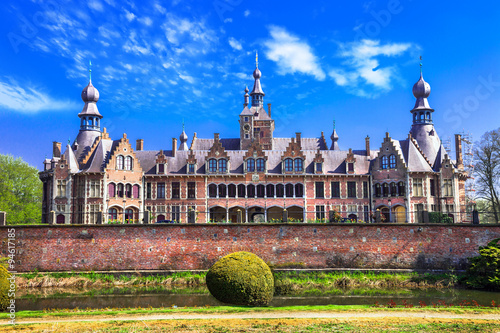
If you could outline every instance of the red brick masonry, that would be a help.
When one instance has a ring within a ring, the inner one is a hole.
[[[478,254],[479,247],[500,236],[500,225],[428,225],[406,224],[399,225],[377,224],[257,224],[152,225],[74,225],[52,226],[12,226],[0,227],[0,237],[2,241],[2,255],[7,256],[7,230],[14,228],[16,243],[16,271],[115,270],[182,269],[207,269],[219,258],[232,252],[243,250],[253,252],[268,262],[279,264],[301,263],[310,268],[347,267],[388,268],[463,268],[467,258]]]

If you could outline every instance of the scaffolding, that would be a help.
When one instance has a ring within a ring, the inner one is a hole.
[[[462,151],[464,170],[468,177],[465,183],[465,194],[467,211],[471,213],[474,208],[476,196],[475,192],[474,169],[474,159],[473,138],[471,133],[463,131],[460,133],[462,144]]]

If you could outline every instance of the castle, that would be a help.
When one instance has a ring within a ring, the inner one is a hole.
[[[232,222],[297,221],[327,220],[333,216],[368,222],[373,220],[376,211],[380,211],[382,222],[426,222],[426,212],[442,212],[453,218],[455,223],[467,221],[464,183],[468,175],[464,170],[460,136],[456,135],[456,159],[452,160],[444,148],[434,127],[432,118],[434,111],[429,104],[430,87],[421,74],[412,91],[417,101],[411,110],[412,126],[407,138],[400,140],[392,139],[387,132],[380,146],[372,151],[369,136],[365,140],[365,149],[340,151],[335,125],[328,144],[323,132],[316,138],[303,138],[299,132],[292,138],[274,138],[275,125],[271,112],[271,105],[264,106],[264,92],[260,82],[262,74],[257,65],[253,73],[254,83],[252,91],[245,89],[243,109],[238,117],[240,138],[223,138],[217,133],[210,139],[198,138],[195,133],[189,145],[184,127],[178,141],[173,137],[171,150],[145,150],[143,140],[138,138],[134,148],[125,133],[120,139],[112,139],[105,127],[101,132],[100,122],[103,117],[97,107],[99,92],[91,82],[82,90],[83,110],[77,115],[80,119],[80,130],[73,144],[68,143],[63,154],[60,142],[53,142],[53,158],[44,160],[44,170],[39,174],[43,184],[42,220],[47,223],[76,224],[117,223],[121,222],[148,223],[164,220],[170,220],[185,223]]]

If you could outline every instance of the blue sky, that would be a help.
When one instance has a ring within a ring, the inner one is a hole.
[[[500,3],[494,1],[466,2],[408,1],[264,1],[220,0],[201,1],[35,0],[4,0],[0,14],[0,153],[18,156],[41,169],[43,159],[52,155],[52,141],[73,142],[79,130],[78,114],[84,105],[79,95],[88,82],[88,62],[92,61],[92,83],[100,91],[99,110],[104,117],[102,123],[116,140],[126,132],[131,140],[142,138],[146,149],[171,149],[171,138],[180,136],[183,118],[190,141],[195,131],[199,137],[212,137],[216,131],[224,138],[239,137],[238,115],[241,111],[245,84],[252,88],[255,52],[259,51],[259,63],[266,103],[271,103],[276,126],[275,137],[291,137],[299,130],[306,137],[318,137],[323,130],[328,138],[335,118],[341,149],[364,149],[365,135],[372,137],[372,149],[380,146],[386,131],[394,138],[405,139],[411,125],[410,110],[416,102],[410,90],[419,77],[419,55],[423,56],[423,76],[431,86],[430,105],[435,109],[434,120],[438,133],[443,140],[462,130],[471,132],[476,140],[485,132],[500,127]]]

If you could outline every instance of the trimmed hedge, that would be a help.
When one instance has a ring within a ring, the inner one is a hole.
[[[440,212],[429,212],[428,217],[429,215],[429,223],[442,223],[451,224],[453,223],[453,219],[445,214],[444,214]]]
[[[226,303],[240,305],[263,306],[268,305],[273,298],[274,290],[274,278],[270,268],[263,260],[256,255],[248,252],[237,252],[228,255],[222,258],[213,265],[207,273],[206,278],[206,284],[211,294],[220,301]]]

